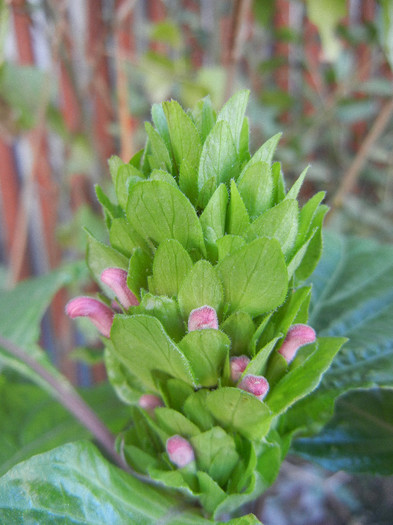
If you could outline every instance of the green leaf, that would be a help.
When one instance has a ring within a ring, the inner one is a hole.
[[[246,243],[245,239],[239,235],[228,234],[223,237],[217,240],[216,244],[218,249],[218,259],[219,261],[223,260],[226,256],[230,255],[239,249],[243,247]]]
[[[184,412],[190,420],[191,420],[196,424],[203,430],[208,430],[213,427],[214,421],[211,415],[207,409],[206,400],[209,392],[205,389],[201,389],[191,394],[186,400],[183,407]]]
[[[358,473],[369,473],[387,475],[393,475],[393,391],[389,389],[375,389],[350,392],[337,401],[334,417],[319,435],[309,438],[304,438],[296,440],[293,445],[296,452],[302,456],[317,462],[329,470],[343,470]]]
[[[273,192],[273,183],[270,166],[267,162],[258,162],[251,165],[243,171],[237,183],[240,194],[246,206],[249,216],[253,220],[270,207],[272,202]]]
[[[239,162],[243,165],[250,160],[249,145],[249,121],[246,116],[243,121],[243,124],[240,136],[239,149]]]
[[[310,311],[310,323],[320,335],[333,335],[349,337],[349,341],[339,354],[326,374],[321,386],[325,389],[334,389],[363,388],[373,386],[393,386],[393,325],[391,321],[393,316],[393,248],[389,245],[382,245],[370,240],[340,237],[329,233],[324,238],[325,251],[315,274]]]
[[[199,428],[182,414],[179,412],[170,408],[164,407],[157,407],[154,412],[158,423],[169,435],[175,435],[177,434],[187,438],[197,436],[200,432]]]
[[[210,96],[207,96],[197,102],[192,114],[201,138],[203,144],[214,125],[216,120],[216,116],[211,104]]]
[[[175,179],[174,178],[169,172],[162,169],[153,169],[153,170],[150,175],[149,180],[156,181],[162,181],[167,183],[175,187],[176,188],[178,188],[178,186]]]
[[[221,121],[216,123],[206,140],[203,147],[200,160],[198,175],[198,187],[200,194],[200,206],[205,207],[214,192],[220,183],[226,183],[235,175],[238,168],[236,147],[233,141],[231,130],[229,125],[226,121]]]
[[[189,198],[193,205],[196,205],[198,200],[198,174],[197,172],[188,161],[187,159],[184,159],[180,167],[179,174],[179,186],[182,192]]]
[[[217,117],[217,122],[224,121],[228,124],[237,150],[239,150],[240,140],[244,119],[246,109],[250,93],[248,90],[240,90],[228,100],[219,113]]]
[[[290,370],[274,387],[268,395],[266,399],[266,403],[271,410],[276,414],[282,413],[291,405],[314,390],[320,382],[323,374],[329,367],[334,357],[346,340],[345,338],[336,337],[336,338],[331,337],[329,338],[318,338],[317,347],[305,361],[298,366]],[[266,376],[269,380],[269,368]]]
[[[304,242],[311,232],[312,224],[319,205],[325,196],[325,192],[318,192],[303,206],[299,213],[299,225],[298,238],[296,244],[297,247],[304,243]]]
[[[165,102],[162,105],[166,118],[175,161],[179,170],[184,159],[187,159],[192,168],[197,170],[201,151],[201,145],[198,132],[190,117],[188,116],[177,102],[173,101]]]
[[[225,387],[220,388],[220,389],[210,392],[206,400],[208,408],[216,420],[227,430],[238,432],[245,437],[252,440],[259,440],[268,432],[271,421],[271,413],[267,405],[252,395],[237,388]]]
[[[16,523],[53,523],[64,524],[71,523],[85,525],[135,523],[139,525],[147,525],[165,518],[178,504],[178,500],[164,491],[151,487],[108,463],[91,443],[78,442],[68,444],[32,458],[17,465],[0,479],[0,521],[5,525],[12,525]],[[191,511],[185,510],[172,519],[173,525],[199,524],[210,523]]]
[[[246,206],[241,196],[234,180],[231,180],[231,196],[229,205],[228,209],[226,229],[229,234],[242,235],[249,225],[249,218]]]
[[[205,472],[199,471],[197,475],[199,486],[201,493],[199,497],[202,505],[208,513],[213,513],[219,504],[223,502],[227,497],[225,493],[213,479]]]
[[[156,252],[153,262],[153,275],[155,291],[157,294],[170,296],[178,295],[180,287],[186,275],[191,269],[193,265],[191,258],[181,244],[175,240],[169,239],[160,244]]]
[[[285,183],[283,175],[281,168],[281,164],[278,162],[274,162],[271,167],[271,172],[272,176],[274,193],[273,202],[275,205],[282,201],[285,197]]]
[[[196,330],[189,333],[185,336],[179,344],[179,347],[190,363],[195,377],[198,384],[207,387],[217,386],[218,380],[221,375],[224,363],[228,356],[231,343],[227,336],[223,333],[217,330],[211,329],[204,329],[202,330]]]
[[[221,326],[221,330],[228,335],[231,341],[231,355],[240,355],[249,353],[249,343],[255,331],[255,327],[250,315],[241,311],[237,311],[230,315]]]
[[[132,186],[136,183],[144,179],[143,173],[138,169],[134,166],[129,164],[123,164],[118,170],[115,182],[115,189],[117,197],[118,202],[122,209],[126,209],[129,191]]]
[[[219,485],[224,486],[228,479],[239,458],[236,448],[234,439],[230,436],[220,427],[214,427],[211,429],[192,437],[190,441],[194,450],[197,460],[198,468],[208,473]]]
[[[272,137],[261,146],[257,151],[251,158],[244,168],[242,173],[244,172],[254,164],[261,162],[265,162],[270,165],[272,161],[273,156],[278,143],[281,137],[282,133],[278,133]],[[239,176],[242,177],[242,174]]]
[[[273,239],[261,238],[254,241],[222,260],[217,266],[217,270],[221,278],[224,289],[224,299],[230,313],[240,309],[253,316],[262,314],[277,307],[284,301],[287,290],[287,272],[283,255],[277,240]]]
[[[225,232],[226,216],[228,200],[228,192],[224,184],[220,184],[210,199],[205,209],[201,215],[200,220],[209,257],[212,262],[216,262],[218,255],[218,251],[216,245],[217,240],[224,236]]]
[[[149,138],[149,144],[151,148],[152,152],[152,156],[149,157],[149,163],[152,169],[162,169],[171,172],[172,168],[172,162],[167,148],[164,140],[158,132],[152,127],[150,123],[146,122],[145,127],[147,134]]]
[[[105,216],[106,222],[109,227],[113,219],[116,218],[123,217],[123,212],[121,208],[117,205],[113,204],[98,184],[95,184],[95,191],[97,199],[101,205],[103,209]]]
[[[243,374],[264,375],[265,373],[265,367],[270,355],[274,348],[277,342],[282,336],[280,335],[270,341],[264,346],[260,349],[250,362]]]
[[[115,267],[124,269],[128,269],[128,262],[127,258],[109,246],[97,240],[88,231],[87,251],[86,256],[87,264],[97,283],[98,283],[108,296],[114,298],[114,292],[108,287],[102,283],[100,278],[101,274],[106,268]]]
[[[122,402],[131,405],[136,405],[144,390],[143,384],[139,381],[137,379],[131,372],[116,356],[113,350],[113,345],[108,341],[104,355],[106,372],[109,380],[117,395]]]
[[[300,175],[288,192],[286,196],[286,199],[296,200],[297,198],[309,168],[309,166],[307,166]]]
[[[382,46],[391,68],[393,69],[393,39],[392,35],[393,19],[393,4],[391,0],[382,0],[381,2],[382,8],[380,12],[379,34],[379,38],[382,43]]]
[[[294,246],[298,230],[298,206],[296,200],[285,200],[264,213],[253,222],[247,230],[246,237],[250,240],[256,237],[263,237],[274,238],[278,240],[281,246],[284,255],[288,255]]]
[[[235,518],[225,523],[228,525],[263,525],[255,516],[254,514],[248,514],[248,515],[237,518]]]
[[[170,239],[174,239],[180,242],[187,251],[196,250],[201,253],[205,253],[202,230],[196,212],[188,199],[176,188],[166,182],[158,181],[145,181],[136,184],[131,190],[128,202],[127,211],[128,219],[132,227],[143,237],[157,243]]]
[[[153,316],[161,322],[167,333],[170,337],[176,341],[178,341],[183,337],[185,330],[184,323],[176,300],[165,296],[156,296],[149,293],[143,295],[140,305],[131,310],[133,314],[145,314]]]
[[[2,438],[2,446],[0,450],[0,476],[16,464],[36,454],[42,453],[55,447],[74,440],[76,435],[81,439],[89,438],[90,434],[67,410],[45,392],[33,384],[13,383],[0,376],[0,390],[2,402],[0,408],[0,430]],[[129,417],[128,409],[114,397],[113,389],[106,383],[81,392],[85,400],[97,413],[100,418],[114,431],[119,431],[126,423]]]
[[[134,294],[140,301],[141,297],[141,290],[148,290],[148,277],[151,272],[152,262],[151,257],[139,248],[137,248],[130,259],[129,263],[127,279],[127,285]]]
[[[220,309],[223,299],[223,292],[221,283],[217,276],[213,267],[207,260],[199,260],[192,268],[184,279],[179,292],[178,299],[181,310],[186,319],[193,309],[208,305],[212,307],[217,311]]]
[[[161,323],[153,317],[145,315],[126,316],[116,315],[113,324],[111,332],[111,338],[116,356],[120,359],[127,368],[151,389],[158,390],[151,372],[157,369],[167,373],[171,376],[182,380],[192,385],[194,384],[189,363],[166,333]]]

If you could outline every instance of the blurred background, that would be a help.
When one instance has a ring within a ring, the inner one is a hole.
[[[126,161],[144,145],[144,121],[149,119],[150,104],[173,97],[186,108],[208,94],[217,109],[240,87],[252,90],[247,113],[250,119],[252,150],[280,130],[284,133],[275,158],[281,162],[289,186],[307,164],[312,164],[302,195],[303,200],[319,190],[327,191],[326,201],[331,207],[327,226],[344,233],[376,238],[387,243],[393,241],[393,0],[0,0],[0,288],[6,289],[31,276],[44,274],[68,261],[84,258],[85,243],[84,225],[105,241],[101,214],[93,190],[97,182],[106,189],[110,182],[107,160],[114,153]],[[279,482],[259,503],[259,514],[268,525],[389,524],[393,513],[393,484],[387,480],[334,473],[294,460],[285,464]],[[68,291],[59,292],[43,321],[42,343],[58,366],[76,384],[87,385],[105,378],[101,364],[94,364],[95,356],[84,347],[96,345],[95,335],[84,326],[76,334],[63,313]],[[94,290],[86,275],[81,273],[74,289]],[[72,361],[68,354],[78,345]]]

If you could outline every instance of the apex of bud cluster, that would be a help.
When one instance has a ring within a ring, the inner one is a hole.
[[[286,337],[282,345],[278,351],[285,359],[288,363],[292,361],[298,349],[303,346],[307,344],[315,342],[316,338],[316,334],[313,328],[307,325],[303,324],[296,324],[291,327],[287,333]]]
[[[195,330],[206,329],[218,329],[218,321],[217,314],[215,309],[207,305],[192,310],[189,316],[188,323],[188,329],[190,332]]]
[[[230,362],[231,374],[231,378],[233,382],[237,382],[247,367],[250,361],[250,360],[247,356],[243,355],[239,356],[235,356],[231,358]]]
[[[269,388],[269,384],[265,377],[261,376],[248,374],[242,380],[239,385],[238,385],[240,389],[244,390],[256,396],[260,401],[264,398],[268,392]]]
[[[193,449],[191,445],[187,440],[182,437],[178,435],[174,435],[167,440],[166,444],[166,448],[170,461],[175,464],[178,468],[182,468],[192,462],[195,458]]]
[[[164,405],[161,399],[157,396],[153,394],[144,394],[139,398],[138,405],[142,408],[146,410],[152,411],[156,408]]]
[[[66,313],[69,317],[73,319],[77,317],[88,317],[91,321],[104,336],[110,338],[110,332],[113,321],[114,312],[105,304],[93,298],[82,296],[81,297],[77,297],[69,301],[65,307]]]
[[[102,272],[100,277],[102,282],[112,289],[122,306],[126,309],[139,304],[139,302],[127,285],[127,271],[120,268],[107,268]]]

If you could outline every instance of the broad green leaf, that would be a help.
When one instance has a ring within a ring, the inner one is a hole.
[[[124,213],[120,206],[113,204],[98,184],[95,184],[95,191],[98,202],[101,204],[105,217],[105,221],[108,227],[110,227],[111,223],[114,218],[119,218],[124,216]]]
[[[190,441],[195,452],[198,468],[208,473],[220,486],[224,486],[228,479],[239,458],[236,448],[234,439],[229,435],[220,427],[213,427],[212,429],[194,436]]]
[[[176,188],[178,188],[178,186],[175,179],[174,178],[169,172],[162,169],[153,169],[153,170],[150,175],[149,180],[156,181],[160,181],[165,182],[175,187]]]
[[[163,138],[169,152],[172,153],[172,149],[171,144],[169,132],[167,120],[164,112],[162,104],[157,103],[152,105],[151,113],[153,122],[157,130],[162,138]]]
[[[188,199],[176,188],[166,182],[158,181],[144,181],[135,185],[131,190],[128,202],[127,211],[128,219],[132,227],[143,237],[157,243],[170,239],[174,239],[178,241],[189,251],[194,249],[203,254],[205,253],[202,230],[196,212]]]
[[[166,170],[170,172],[172,168],[172,162],[167,148],[164,140],[158,132],[152,127],[150,123],[146,122],[145,127],[147,134],[149,138],[149,143],[152,151],[152,155],[149,159],[151,169],[157,168]]]
[[[278,240],[281,246],[284,255],[288,255],[294,246],[298,230],[298,208],[297,201],[288,199],[268,210],[255,220],[249,227],[246,234],[247,237],[250,241],[256,237],[263,237],[274,238]]]
[[[229,521],[225,523],[228,525],[264,525],[259,521],[254,514],[248,514],[248,515],[237,518],[232,519]]]
[[[122,209],[125,210],[127,205],[128,196],[130,188],[136,183],[142,180],[144,180],[144,176],[142,172],[134,166],[129,164],[123,164],[118,170],[115,181],[115,190],[118,202]]]
[[[165,102],[162,105],[166,118],[175,161],[178,171],[184,159],[187,159],[192,168],[197,170],[201,151],[201,145],[198,132],[190,117],[188,116],[177,102],[173,101]]]
[[[359,473],[369,473],[387,475],[393,475],[393,389],[374,389],[349,392],[337,401],[334,417],[320,433],[312,438],[302,438],[295,441],[293,446],[295,451],[302,456],[315,461],[331,470],[342,470]]]
[[[158,380],[157,383],[160,388],[162,396],[164,400],[166,405],[178,411],[182,411],[185,402],[194,392],[193,388],[188,384],[178,379],[170,378],[166,378],[162,381]]]
[[[181,244],[175,240],[169,239],[160,244],[156,252],[153,262],[153,275],[155,290],[156,294],[170,296],[178,295],[180,287],[186,275],[191,269],[193,265],[191,258]]]
[[[231,343],[227,336],[223,333],[217,330],[211,329],[204,329],[202,330],[196,330],[189,333],[185,336],[179,344],[179,347],[190,363],[194,375],[197,383],[206,387],[216,386],[221,375],[225,361],[228,356]]]
[[[115,185],[117,174],[119,168],[124,165],[124,163],[121,158],[115,155],[112,155],[108,160],[108,164],[112,180],[114,185]]]
[[[249,343],[255,331],[255,327],[250,315],[241,311],[237,311],[230,315],[220,327],[222,331],[228,335],[231,341],[231,355],[240,355],[249,353]]]
[[[132,237],[129,230],[129,226],[126,220],[122,218],[118,218],[113,220],[110,228],[109,235],[109,240],[111,245],[115,250],[119,252],[127,258],[129,258],[134,250],[138,245]]]
[[[314,235],[320,235],[316,229],[305,242],[300,247],[289,260],[287,267],[288,274],[288,278],[291,279],[301,264],[307,252],[310,243]]]
[[[176,341],[180,340],[183,336],[185,331],[184,323],[176,300],[165,296],[157,296],[150,293],[145,293],[142,298],[140,305],[130,310],[134,314],[144,314],[153,316],[160,321],[169,337]]]
[[[252,220],[256,219],[263,212],[271,206],[273,198],[273,178],[272,180],[270,165],[266,162],[258,162],[253,164],[243,171],[237,182],[239,192],[246,206],[249,215]]]
[[[281,137],[282,133],[278,133],[272,137],[261,146],[257,151],[251,158],[244,168],[242,173],[244,172],[254,164],[261,162],[265,162],[270,165],[272,161],[273,156],[278,143]]]
[[[192,385],[194,384],[189,363],[166,333],[161,323],[153,317],[145,315],[136,315],[132,317],[117,315],[114,320],[111,332],[111,337],[115,354],[132,373],[145,383],[148,388],[157,390],[152,373],[156,368]]]
[[[324,236],[324,253],[315,273],[310,311],[310,323],[320,335],[348,336],[349,340],[325,375],[321,386],[324,390],[329,389],[363,388],[373,386],[393,386],[393,325],[391,321],[393,317],[393,248],[389,245],[382,245],[370,240],[346,238],[331,234]]]
[[[252,359],[244,372],[244,376],[246,374],[260,375],[264,375],[265,373],[266,364],[268,360],[270,355],[281,336],[279,335],[270,341],[258,351],[258,352]]]
[[[198,200],[198,173],[193,167],[187,159],[184,159],[180,167],[179,172],[179,186],[182,192],[190,199],[191,203],[195,206]]]
[[[231,180],[231,193],[230,200],[228,208],[226,229],[229,234],[243,235],[249,225],[249,217],[246,206],[241,196],[234,180]]]
[[[193,117],[195,123],[201,138],[203,144],[215,123],[216,119],[216,116],[211,104],[210,96],[208,96],[198,101],[192,113]]]
[[[201,215],[200,220],[207,249],[210,260],[214,263],[217,259],[218,255],[216,244],[217,239],[223,237],[225,233],[226,216],[228,200],[228,192],[224,184],[221,183],[210,199],[205,209]]]
[[[104,354],[105,366],[108,379],[120,400],[124,403],[131,405],[135,405],[138,401],[144,390],[143,384],[139,381],[136,378],[126,366],[118,359],[113,351],[113,346],[109,341]]]
[[[345,338],[339,337],[333,338],[318,338],[317,347],[305,361],[298,366],[290,370],[271,390],[268,394],[266,401],[267,406],[276,414],[282,413],[291,405],[314,390],[319,384],[323,374],[329,367],[334,357],[346,340]],[[269,379],[269,369],[266,377]]]
[[[181,413],[170,408],[164,407],[159,407],[155,409],[155,416],[159,425],[170,435],[179,435],[188,438],[201,434],[199,428]]]
[[[283,200],[284,200],[286,194],[285,191],[285,184],[284,177],[282,171],[280,162],[274,162],[271,167],[271,172],[273,183],[274,194],[273,201],[274,204],[277,204]]]
[[[223,427],[229,431],[236,431],[248,439],[257,440],[261,439],[267,433],[271,423],[271,412],[267,405],[252,395],[237,388],[228,387],[224,387],[217,390],[210,392],[206,400],[208,408],[214,417]]]
[[[229,125],[224,120],[216,123],[206,140],[203,147],[200,160],[198,176],[198,187],[200,194],[200,204],[205,207],[210,198],[220,183],[227,183],[235,174],[238,168],[236,147],[233,141],[231,130]]]
[[[4,377],[0,377],[1,404],[0,409],[0,431],[2,438],[2,446],[0,450],[0,476],[19,462],[23,461],[36,454],[42,453],[55,447],[74,440],[76,435],[81,439],[89,438],[90,434],[71,414],[56,401],[41,389],[34,385],[7,381]],[[84,399],[96,412],[99,417],[115,432],[121,430],[129,418],[128,409],[115,398],[112,388],[106,383],[81,392]]]
[[[202,505],[208,513],[213,513],[220,503],[222,503],[227,497],[226,493],[222,490],[218,484],[205,472],[199,471],[197,474],[199,488],[201,492],[199,497]]]
[[[242,310],[251,315],[259,315],[275,308],[284,301],[287,290],[287,271],[278,240],[262,238],[254,241],[222,260],[217,266],[217,270],[221,278],[224,289],[224,299],[230,313],[238,310]]]
[[[315,269],[321,256],[323,247],[322,236],[322,225],[324,217],[328,210],[328,206],[321,205],[318,209],[312,221],[311,226],[312,235],[305,254],[300,265],[295,272],[295,277],[297,281],[301,282],[309,278]]]
[[[225,257],[233,253],[244,246],[246,243],[245,239],[239,235],[228,234],[217,240],[218,258],[219,261],[223,260]]]
[[[110,464],[97,450],[93,445],[87,442],[76,442],[62,446],[18,464],[0,479],[0,521],[5,525],[13,525],[17,523],[49,523],[86,525],[136,523],[140,525],[150,525],[163,519],[171,512],[174,514],[172,520],[173,525],[197,525],[209,522],[191,511],[176,509],[179,504],[177,499],[165,492],[140,481]]]
[[[114,292],[108,287],[102,283],[100,278],[101,274],[106,268],[115,267],[124,269],[128,269],[128,260],[126,257],[115,250],[110,246],[104,244],[96,239],[88,232],[87,252],[86,255],[87,264],[97,283],[104,289],[106,294],[110,297],[114,297]]]
[[[137,248],[131,257],[129,263],[127,279],[127,285],[139,300],[141,299],[141,289],[148,290],[148,277],[151,272],[152,262],[151,257],[139,248]]]
[[[299,225],[298,238],[296,244],[297,248],[302,245],[311,232],[312,224],[316,212],[319,206],[325,195],[325,192],[318,192],[303,206],[299,213]]]
[[[214,421],[209,411],[207,410],[206,401],[208,394],[208,389],[201,389],[191,394],[184,403],[183,410],[189,419],[199,426],[200,429],[204,430],[208,430],[213,427]]]
[[[220,308],[223,300],[223,292],[221,283],[217,276],[215,271],[211,264],[205,260],[199,260],[192,268],[184,279],[179,292],[178,299],[181,310],[186,319],[193,309],[207,305],[213,307],[217,312]]]
[[[245,113],[250,93],[248,90],[240,90],[228,100],[219,113],[217,117],[217,122],[224,121],[229,125],[237,150],[239,150],[241,133],[242,131]]]

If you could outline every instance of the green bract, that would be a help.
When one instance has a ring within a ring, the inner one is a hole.
[[[258,496],[274,479],[290,443],[279,434],[281,416],[294,404],[315,389],[345,339],[341,337],[323,337],[301,348],[289,364],[278,351],[292,326],[306,323],[311,288],[302,284],[312,273],[320,257],[322,246],[321,226],[327,207],[321,204],[323,193],[317,194],[299,209],[297,198],[305,172],[286,193],[280,165],[271,161],[280,135],[270,138],[251,158],[248,146],[248,120],[244,117],[249,93],[243,90],[233,96],[216,116],[207,97],[192,112],[185,112],[175,100],[154,106],[152,113],[154,126],[146,124],[147,146],[126,164],[114,156],[109,163],[117,200],[114,204],[98,188],[97,195],[103,207],[109,232],[110,247],[90,237],[87,262],[97,280],[104,269],[110,266],[128,271],[127,284],[140,303],[115,316],[105,352],[109,378],[121,399],[132,406],[132,420],[129,428],[118,437],[118,447],[132,468],[199,501],[207,514],[216,516]],[[264,400],[240,388],[231,375],[231,359],[235,356],[246,356],[247,367],[242,374],[263,375],[271,386]],[[166,451],[167,439],[178,435],[189,440],[196,460],[181,468],[171,462]],[[205,316],[213,315],[219,326],[211,325],[189,331],[190,314],[203,307]],[[137,402],[145,394],[156,395],[162,406],[149,409]],[[104,288],[106,295],[112,299],[114,292]]]

